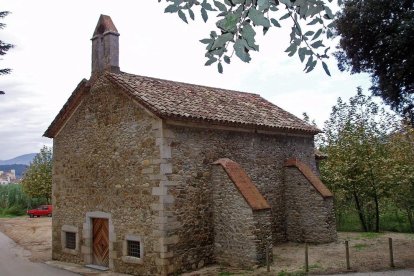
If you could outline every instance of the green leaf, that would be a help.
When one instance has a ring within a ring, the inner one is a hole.
[[[178,12],[178,16],[186,23],[188,24],[187,18],[186,17],[184,13],[184,12],[181,11],[183,10],[179,10]]]
[[[281,26],[277,20],[273,18],[271,18],[271,20],[272,24],[276,27],[279,27],[280,29]]]
[[[205,23],[206,21],[207,23],[208,17],[206,10],[203,8],[201,8],[201,12],[202,18],[203,19]]]
[[[191,19],[194,20],[195,18],[194,12],[190,9],[188,9],[188,12]]]
[[[296,53],[297,49],[297,45],[293,43],[285,50],[285,52],[289,52],[290,53],[287,55],[292,56]]]
[[[203,39],[199,41],[204,44],[208,44],[214,40],[212,39]]]
[[[315,34],[312,39],[313,40],[317,39],[321,34],[322,33],[322,29],[319,29]]]
[[[312,21],[307,24],[308,25],[315,25],[315,24],[320,22],[320,19],[316,17],[316,19],[315,17]]]
[[[308,31],[303,35],[308,36],[310,36],[314,34],[314,32],[312,31]]]
[[[231,33],[224,33],[226,34],[219,35],[213,44],[212,49],[220,48],[224,47],[227,42],[231,40],[232,40],[234,35]]]
[[[300,59],[303,64],[303,62],[304,60],[307,52],[307,48],[305,47],[301,47],[303,48],[299,48],[298,53]]]
[[[220,29],[224,31],[229,32],[235,33],[237,28],[237,22],[239,21],[239,17],[236,14],[232,13],[228,13],[225,18],[222,19],[217,21],[216,26]]]
[[[325,72],[328,76],[332,76],[331,75],[329,71],[328,67],[326,63],[322,61],[322,65]]]
[[[263,27],[263,35],[264,35],[268,32],[269,28],[270,27]]]
[[[252,20],[255,25],[260,25],[264,27],[270,27],[270,23],[268,19],[265,17],[263,13],[253,8],[249,10],[249,12],[248,17]]]
[[[270,7],[270,10],[273,11],[278,11],[278,9],[273,3]]]
[[[223,58],[226,63],[229,64],[230,64],[231,61],[229,56],[225,55]]]
[[[218,71],[221,75],[223,72],[223,67],[221,62],[219,62],[218,65]]]
[[[279,20],[283,20],[289,18],[290,17],[290,13],[286,13],[286,14],[282,16]]]
[[[209,59],[205,64],[205,66],[209,66],[218,60],[216,59],[218,58],[213,57],[209,57]]]
[[[210,3],[209,3],[205,0],[201,3],[202,8],[204,8],[206,10],[211,11],[215,11],[215,10],[211,5]]]
[[[308,73],[312,71],[315,67],[317,63],[317,60],[314,60],[310,65],[307,70],[306,73]]]
[[[263,11],[270,8],[270,5],[269,0],[257,0],[257,5],[259,6],[259,10],[262,11]]]
[[[252,27],[251,25],[245,25],[242,30],[241,33],[242,37],[244,38],[248,45],[249,46],[253,49],[257,51],[259,50],[259,46],[255,44],[255,37],[256,33]]]
[[[236,55],[237,56],[243,61],[248,63],[251,59],[251,58],[247,50],[244,45],[244,41],[243,43],[242,39],[237,39],[233,46],[235,51]]]
[[[311,44],[312,47],[315,48],[324,47],[323,42],[322,44],[322,40],[318,40],[320,41],[317,41]]]
[[[308,59],[307,64],[305,66],[305,71],[313,62],[313,56],[311,55]]]
[[[329,7],[325,5],[324,8],[325,11],[328,18],[328,19],[332,19],[334,18],[334,14],[333,13]]]
[[[227,9],[225,5],[218,1],[214,0],[214,4],[219,10],[223,12],[227,12]]]
[[[164,11],[166,13],[173,13],[179,11],[180,8],[174,4],[167,6]]]
[[[292,5],[292,2],[289,0],[279,0],[280,3],[284,4],[289,7],[293,6]]]
[[[329,28],[327,31],[327,37],[328,39],[333,37],[333,34],[331,30]]]

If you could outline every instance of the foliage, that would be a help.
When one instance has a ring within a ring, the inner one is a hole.
[[[36,199],[31,199],[23,192],[22,185],[18,184],[10,184],[6,185],[0,185],[0,217],[10,217],[17,216],[25,214],[27,209],[31,209],[36,207],[42,204],[46,203],[46,199],[42,198]]]
[[[33,198],[46,198],[48,203],[50,202],[52,189],[52,149],[44,146],[37,155],[36,155],[25,174],[25,175],[22,181],[23,189],[26,194]]]
[[[389,148],[390,159],[388,172],[389,181],[393,181],[397,184],[392,196],[392,198],[397,206],[406,212],[407,214],[411,229],[414,233],[414,128],[407,122],[403,122],[399,130],[390,137]]]
[[[322,137],[322,151],[328,155],[328,159],[321,164],[321,173],[323,180],[333,191],[336,195],[335,199],[336,209],[341,211],[353,208],[350,202],[354,203],[364,231],[379,231],[380,223],[380,201],[388,197],[393,186],[386,174],[389,163],[386,142],[390,133],[394,130],[396,118],[372,101],[371,97],[363,95],[362,90],[358,88],[357,95],[351,98],[348,103],[344,102],[339,98],[336,105],[332,109],[329,121],[325,122],[324,133]]]
[[[2,209],[6,209],[17,205],[26,207],[27,197],[23,192],[22,189],[21,185],[17,184],[9,184],[7,185],[1,185],[0,188],[0,208]]]
[[[0,40],[0,56],[2,56],[6,54],[13,46],[13,45]],[[0,69],[0,75],[9,74],[11,71],[11,69],[7,68],[2,68],[4,69]],[[10,13],[7,11],[0,11],[0,19],[2,19],[8,15]],[[2,29],[6,27],[6,24],[0,22],[0,29]],[[5,92],[1,93],[4,94],[4,93]]]
[[[353,73],[368,72],[373,80],[371,90],[375,96],[379,96],[394,109],[403,115],[411,116],[413,126],[414,124],[414,73],[412,69],[414,65],[414,0],[409,0],[346,0],[342,10],[337,14],[335,35],[340,36],[339,51],[335,53],[340,70],[349,70]]]
[[[187,16],[193,20],[195,19],[194,10],[199,9],[203,22],[207,21],[211,13],[217,14],[218,19],[216,23],[217,31],[211,31],[210,36],[199,41],[206,45],[206,55],[207,59],[206,66],[217,63],[218,72],[223,73],[223,61],[229,65],[234,54],[243,61],[248,63],[251,59],[249,51],[260,51],[256,39],[256,33],[262,31],[264,36],[272,28],[280,28],[282,24],[287,24],[284,20],[289,19],[291,24],[290,45],[285,51],[290,57],[297,53],[302,63],[306,60],[304,71],[309,72],[313,70],[319,60],[326,73],[331,75],[324,60],[328,58],[327,52],[330,49],[323,44],[323,36],[329,38],[333,36],[333,21],[334,15],[325,0],[200,0],[164,0],[169,4],[165,9],[165,13],[176,13],[183,22],[188,23]],[[342,0],[337,0],[340,4]]]

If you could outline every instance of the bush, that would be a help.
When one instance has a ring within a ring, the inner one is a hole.
[[[3,216],[9,216],[7,217],[14,216],[21,216],[25,214],[26,214],[26,209],[21,206],[15,205],[13,206],[12,206],[3,210]]]

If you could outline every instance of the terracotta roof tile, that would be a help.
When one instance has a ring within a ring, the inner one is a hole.
[[[256,94],[228,90],[165,80],[123,73],[119,74],[111,73],[107,73],[106,76],[115,83],[121,86],[126,90],[142,104],[160,117],[177,120],[194,121],[205,121],[220,124],[227,124],[245,127],[251,127],[267,129],[279,129],[287,131],[296,131],[305,132],[313,134],[320,132],[318,129],[306,123],[295,116],[273,104]]]
[[[245,199],[246,201],[253,210],[259,210],[270,209],[270,206],[266,200],[259,191],[255,185],[245,171],[241,167],[239,164],[227,158],[223,158],[212,163],[216,165],[221,165],[225,170],[229,177],[235,185]]]
[[[325,186],[319,178],[319,177],[314,174],[310,168],[310,167],[295,158],[290,158],[285,162],[285,166],[288,167],[296,167],[307,179],[313,186],[324,198],[329,197],[333,197],[333,195],[329,189]]]
[[[306,123],[290,113],[285,111],[256,94],[235,91],[165,80],[123,73],[115,73],[105,72],[104,76],[115,85],[121,87],[123,91],[156,115],[163,119],[230,126],[234,127],[296,133],[316,134],[321,131],[313,126]],[[72,95],[49,127],[44,136],[53,138],[80,102],[79,96]],[[97,79],[92,79],[87,83],[83,80],[82,91],[91,87]],[[78,87],[73,94],[77,95]],[[80,96],[86,94],[81,92]]]

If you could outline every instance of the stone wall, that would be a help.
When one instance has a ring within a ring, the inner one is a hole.
[[[160,147],[156,145],[155,127],[158,121],[143,110],[116,88],[101,79],[84,98],[74,114],[54,139],[53,192],[54,218],[53,216],[52,245],[53,259],[84,264],[91,263],[91,229],[87,212],[93,217],[102,216],[110,219],[110,268],[116,271],[140,275],[154,275],[159,273],[156,262],[160,254],[154,249],[159,240],[154,236],[154,222],[158,215],[151,207],[160,199],[152,195],[153,189],[158,186],[160,181],[153,176],[160,174]],[[142,237],[145,253],[142,264],[127,263],[122,259],[125,238],[129,235]],[[62,248],[61,233],[64,224],[66,228],[75,229],[80,240],[80,245],[75,252],[64,252]]]
[[[298,169],[294,167],[286,167],[286,173],[285,177],[286,181],[286,213],[287,237],[288,241],[322,243],[335,241],[337,237],[333,203],[333,197],[328,197],[324,198],[312,185]]]
[[[262,261],[267,238],[272,235],[272,243],[287,241],[286,199],[284,179],[284,160],[291,157],[299,158],[315,170],[313,136],[291,136],[280,134],[265,134],[227,130],[200,128],[167,124],[147,112],[120,90],[101,78],[84,98],[76,111],[54,139],[53,197],[54,213],[52,236],[53,259],[85,264],[91,262],[91,237],[90,217],[101,216],[110,220],[110,268],[116,271],[138,275],[163,275],[200,268],[216,261],[214,242],[214,212],[212,162],[224,157],[232,159],[243,167],[271,207],[271,212],[249,212],[249,229],[258,239],[248,245],[256,248],[256,260]],[[144,257],[141,263],[128,262],[124,255],[125,239],[130,236],[138,237],[144,244]],[[62,228],[75,230],[81,244],[73,251],[62,250]]]
[[[272,209],[272,233],[273,243],[286,241],[285,214],[284,173],[284,160],[290,157],[296,157],[315,167],[313,136],[298,136],[272,135],[226,130],[197,128],[173,125],[166,125],[173,134],[169,141],[171,149],[172,163],[172,172],[167,178],[177,184],[171,188],[170,192],[174,199],[174,212],[181,227],[169,233],[178,236],[178,242],[168,248],[174,253],[174,266],[179,270],[191,270],[214,262],[214,244],[213,209],[211,164],[220,158],[229,158],[241,165],[270,205]]]
[[[271,242],[271,224],[270,209],[259,211],[254,211],[249,205],[230,179],[222,167],[215,165],[212,169],[213,196],[214,208],[213,214],[214,232],[214,248],[215,260],[219,263],[239,267],[251,267],[257,264],[263,264],[265,260],[266,249],[265,245]]]

